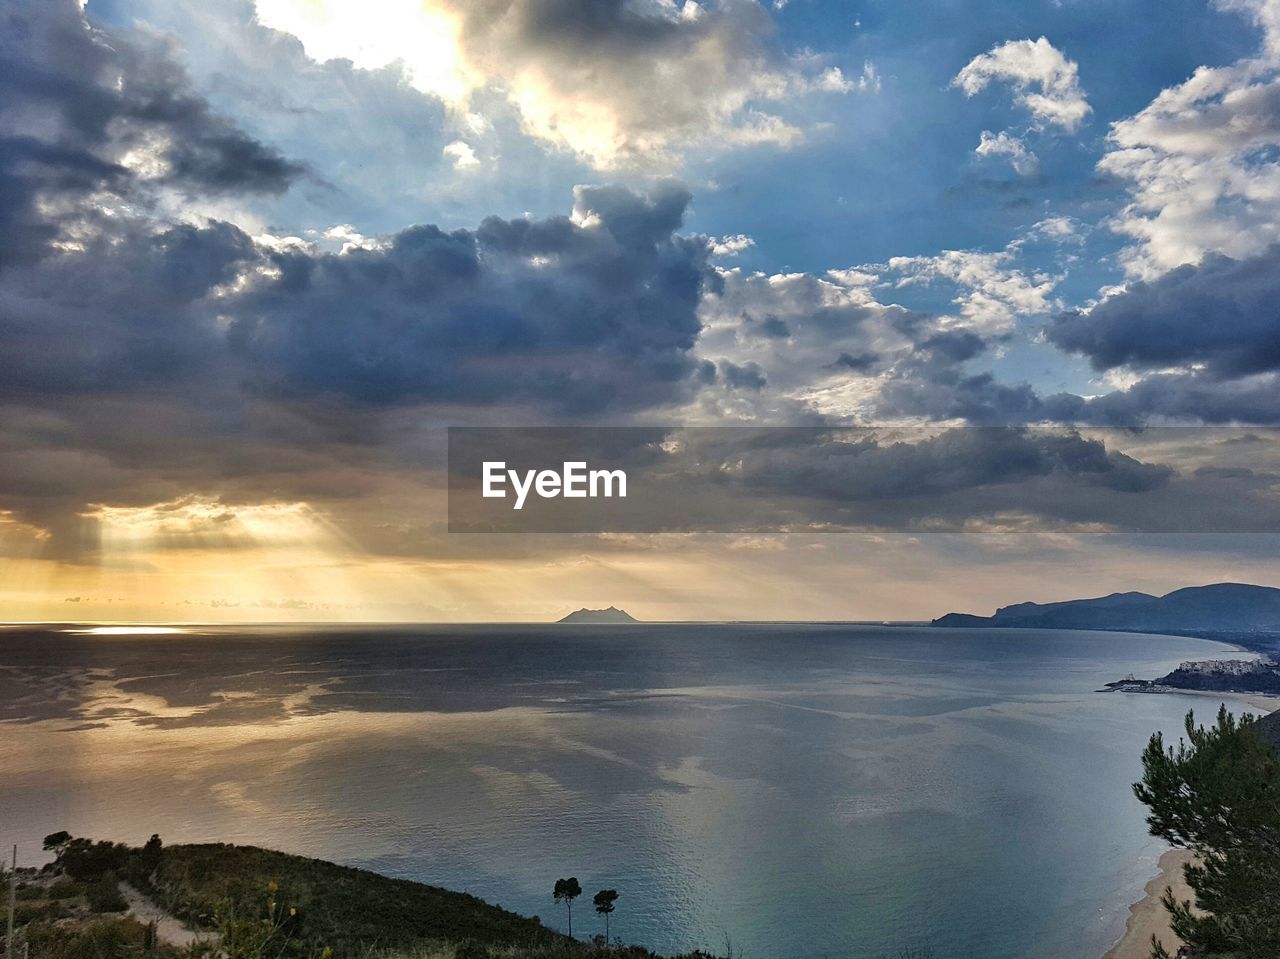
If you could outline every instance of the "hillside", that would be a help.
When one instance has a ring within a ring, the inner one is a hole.
[[[297,909],[300,919],[298,937],[319,947],[326,946],[338,954],[353,954],[375,942],[381,947],[406,947],[428,939],[465,939],[481,943],[534,945],[551,943],[564,937],[533,920],[502,909],[470,895],[406,880],[388,878],[369,871],[250,846],[210,844],[164,847],[158,867],[145,884],[148,893],[177,917],[199,925],[202,917],[215,915],[227,903],[255,903],[266,899],[268,883],[277,884],[280,904]]]
[[[932,621],[932,625],[943,627],[971,626],[1082,629],[1206,634],[1241,633],[1280,634],[1280,589],[1247,584],[1222,583],[1176,590],[1160,597],[1138,592],[1113,593],[1107,596],[1046,604],[1022,603],[1000,608],[991,616],[949,613]]]
[[[43,956],[67,951],[53,945],[79,934],[66,921],[84,924],[90,939],[103,931],[98,925],[110,917],[112,934],[131,942],[146,930],[134,917],[144,896],[156,908],[212,940],[269,935],[276,959],[313,959],[325,950],[338,959],[369,956],[371,950],[412,952],[443,943],[469,943],[477,949],[517,947],[527,951],[563,950],[578,945],[533,917],[522,916],[469,895],[421,883],[387,877],[365,870],[255,847],[217,844],[163,846],[158,836],[142,847],[71,837],[65,831],[46,838],[45,847],[57,855],[54,864],[32,876],[19,920],[31,941],[44,943]]]
[[[611,606],[605,609],[595,609],[581,608],[565,616],[556,622],[564,624],[594,624],[598,625],[619,624],[632,624],[640,622],[623,610]]]

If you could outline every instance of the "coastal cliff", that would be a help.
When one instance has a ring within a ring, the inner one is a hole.
[[[1042,604],[1025,602],[999,608],[990,616],[952,612],[933,620],[930,625],[942,627],[991,627],[1089,629],[1146,632],[1195,633],[1232,631],[1265,635],[1280,634],[1280,589],[1240,583],[1220,583],[1179,589],[1158,597],[1140,592],[1119,592],[1100,597]]]

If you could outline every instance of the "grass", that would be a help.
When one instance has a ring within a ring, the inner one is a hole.
[[[170,946],[150,944],[146,926],[132,918],[96,919],[33,923],[24,930],[23,934],[31,959],[131,959],[145,954],[156,959],[180,959],[179,951]]]

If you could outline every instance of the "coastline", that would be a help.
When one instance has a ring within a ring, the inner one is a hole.
[[[1193,853],[1184,849],[1169,849],[1159,858],[1159,873],[1148,881],[1144,889],[1144,896],[1130,905],[1124,935],[1101,959],[1149,959],[1152,935],[1157,936],[1172,955],[1181,943],[1172,932],[1167,911],[1161,901],[1166,887],[1172,887],[1178,900],[1192,899],[1193,895],[1183,876],[1183,865],[1194,859]]]

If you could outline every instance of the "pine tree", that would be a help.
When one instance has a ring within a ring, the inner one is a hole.
[[[615,910],[615,903],[619,895],[616,890],[601,890],[592,898],[597,913],[604,914],[606,925],[606,934],[605,938],[606,944],[610,942],[609,922],[610,914]]]
[[[1134,785],[1135,794],[1151,811],[1147,818],[1152,834],[1195,853],[1198,861],[1185,867],[1186,881],[1195,894],[1195,902],[1178,901],[1168,888],[1163,898],[1174,932],[1196,951],[1232,959],[1273,959],[1280,954],[1280,758],[1253,729],[1254,717],[1247,715],[1238,722],[1222,707],[1213,727],[1196,727],[1193,712],[1186,715],[1186,739],[1167,749],[1161,735],[1154,735],[1143,754],[1143,781]],[[1152,959],[1162,959],[1168,952],[1153,938]]]

